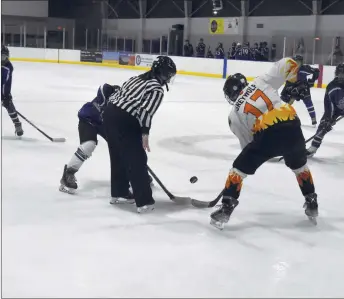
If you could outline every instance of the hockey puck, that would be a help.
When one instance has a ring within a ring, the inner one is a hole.
[[[198,179],[196,176],[194,176],[190,178],[190,183],[194,184],[195,183],[199,180]]]

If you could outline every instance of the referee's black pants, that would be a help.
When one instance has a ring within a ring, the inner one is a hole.
[[[127,196],[129,189],[129,181],[132,187],[137,207],[141,207],[145,205],[154,203],[149,177],[147,170],[147,156],[142,144],[142,137],[141,128],[138,120],[133,116],[113,104],[109,103],[104,112],[103,116],[106,135],[107,136],[111,165],[111,196],[116,197]]]

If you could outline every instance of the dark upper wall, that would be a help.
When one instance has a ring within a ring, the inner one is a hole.
[[[338,2],[334,3],[336,1],[334,0],[322,0],[322,9],[326,11],[323,12],[324,15],[339,15],[344,14],[344,1],[342,0]],[[332,5],[330,4],[335,3]],[[325,8],[330,7],[327,9]]]
[[[311,15],[313,12],[309,9],[298,0],[250,0],[249,9],[250,13],[253,9],[253,12],[249,15],[254,16],[282,16],[303,15]],[[302,0],[306,5],[312,9],[312,0]]]
[[[311,15],[312,11],[305,6],[312,8],[312,0],[277,0],[249,0],[249,10],[252,16],[280,16]],[[99,9],[103,0],[49,0],[49,17],[72,18],[85,18],[94,21],[95,18],[89,16],[95,16]],[[147,0],[147,18],[180,18],[184,17],[184,0]],[[109,5],[114,9],[111,9],[108,5],[104,4],[105,9],[110,19],[116,18],[123,19],[132,19],[139,18],[139,0],[108,0]],[[212,17],[212,0],[190,0],[192,3],[192,18],[208,17]],[[223,9],[218,13],[217,17],[231,17],[240,16],[241,0],[223,0]],[[332,15],[344,14],[344,1],[341,0],[324,11],[326,15]],[[322,0],[322,9],[326,8],[332,3],[336,2],[336,0]]]

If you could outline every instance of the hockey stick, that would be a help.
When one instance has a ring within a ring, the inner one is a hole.
[[[194,207],[201,208],[211,208],[215,206],[219,201],[221,198],[223,194],[225,189],[223,189],[219,195],[213,200],[209,202],[201,201],[194,199],[192,199],[191,203]]]
[[[32,126],[47,138],[51,141],[54,142],[64,142],[67,140],[64,138],[53,138],[48,135],[40,129],[35,125],[19,112],[17,110],[17,114]]]
[[[334,125],[343,118],[344,118],[344,116],[340,116],[339,118],[335,120],[332,124],[332,126]],[[317,134],[317,133],[315,134],[305,141],[306,144],[313,139],[314,139],[314,138]],[[279,158],[278,162],[282,161],[284,158],[285,157],[280,157],[282,158]]]
[[[152,170],[147,164],[148,173],[149,172],[150,174],[155,180],[163,190],[170,199],[171,200],[176,203],[179,204],[189,204],[195,199],[193,199],[189,197],[181,197],[173,195],[164,185]]]

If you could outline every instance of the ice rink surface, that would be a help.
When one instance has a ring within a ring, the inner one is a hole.
[[[14,62],[13,95],[17,110],[53,137],[66,137],[67,143],[53,144],[23,120],[24,136],[21,140],[15,139],[13,126],[6,112],[2,109],[2,278],[4,297],[264,297],[342,297],[344,293],[344,138],[344,120],[327,135],[315,158],[309,161],[318,193],[319,211],[318,226],[314,227],[307,219],[302,208],[304,201],[293,173],[281,163],[271,162],[262,166],[255,175],[245,180],[239,204],[223,232],[209,225],[211,209],[199,210],[190,206],[179,206],[170,201],[160,188],[155,187],[156,211],[148,215],[137,215],[134,206],[124,208],[110,205],[110,172],[107,145],[101,138],[94,153],[77,174],[79,186],[78,195],[72,196],[57,191],[63,168],[78,146],[77,113],[83,103],[93,99],[99,85],[104,83],[121,84],[137,72],[112,68],[54,64]],[[177,76],[154,119],[150,140],[149,165],[172,192],[181,196],[191,196],[201,200],[213,200],[222,189],[233,160],[240,151],[239,143],[228,128],[227,119],[230,108],[222,94],[223,80]],[[297,103],[296,108],[301,118],[306,139],[314,134],[307,111],[303,103]],[[312,93],[318,118],[322,116],[324,90],[313,89]],[[189,178],[195,174],[199,179],[196,184],[190,184]]]

